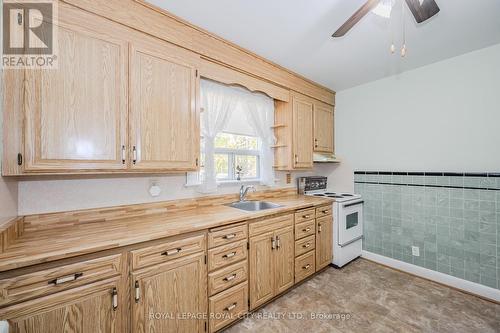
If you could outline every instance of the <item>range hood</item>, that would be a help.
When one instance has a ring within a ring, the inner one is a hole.
[[[340,159],[339,159],[334,155],[336,154],[326,153],[314,153],[313,156],[313,162],[316,163],[340,163]]]

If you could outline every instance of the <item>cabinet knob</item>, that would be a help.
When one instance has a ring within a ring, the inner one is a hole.
[[[69,282],[74,281],[79,278],[83,276],[83,273],[75,273],[75,274],[67,276],[59,277],[55,279],[48,282],[48,284],[58,285]]]
[[[162,255],[169,256],[177,254],[181,252],[182,250],[182,248],[175,248],[177,249],[168,250],[162,253]]]
[[[236,237],[236,234],[232,233],[234,234],[229,234],[222,237],[227,240],[232,239]]]
[[[237,275],[236,273],[233,274],[224,278],[223,280],[227,282],[231,281],[235,279]]]
[[[136,146],[133,146],[133,150],[132,148],[133,154],[133,164],[135,165],[137,161],[137,151]]]
[[[135,296],[134,298],[136,303],[138,303],[140,299],[140,289],[139,282],[137,281],[135,281],[135,286],[134,284],[135,292]]]
[[[311,243],[307,243],[303,245],[303,248],[309,248],[311,245]]]
[[[224,255],[223,256],[224,259],[228,259],[235,256],[237,252],[235,251]]]
[[[311,266],[312,265],[308,264],[302,267],[304,270],[308,270]]]
[[[116,311],[118,307],[118,293],[116,288],[113,288],[112,293],[112,303],[113,311]]]
[[[237,302],[234,303],[226,307],[226,308],[223,310],[228,312],[236,308],[237,304]]]

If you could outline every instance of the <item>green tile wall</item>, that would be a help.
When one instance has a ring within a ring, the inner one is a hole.
[[[364,220],[364,249],[368,251],[495,288],[500,289],[500,177],[424,176],[355,174],[355,191],[363,196],[365,201]],[[420,257],[412,256],[411,246],[418,246],[420,250]]]

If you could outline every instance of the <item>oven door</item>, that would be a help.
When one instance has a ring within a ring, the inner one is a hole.
[[[339,237],[338,242],[340,246],[344,246],[349,244],[363,237],[363,205],[364,201],[360,200],[359,201],[351,202],[339,203],[339,210],[338,220]]]

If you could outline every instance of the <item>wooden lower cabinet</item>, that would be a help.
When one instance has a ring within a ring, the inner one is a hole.
[[[333,254],[333,218],[331,215],[316,219],[316,231],[317,229],[316,238],[316,270],[319,270],[327,266],[332,262]]]
[[[270,300],[275,296],[283,292],[294,285],[294,238],[293,227],[291,226],[250,238],[249,271],[250,309],[254,309]]]
[[[42,297],[5,308],[0,309],[0,320],[6,321],[9,325],[9,332],[24,333],[65,333],[69,332],[80,333],[118,333],[123,332],[122,323],[122,312],[127,305],[120,302],[122,292],[118,279],[110,279],[54,294]]]
[[[204,332],[206,323],[207,307],[207,273],[204,253],[199,253],[147,268],[132,274],[132,332],[177,332],[181,333]]]
[[[292,226],[280,230],[275,233],[276,237],[276,250],[274,254],[275,282],[275,294],[279,294],[293,286],[294,282],[294,231]]]
[[[250,284],[249,288],[250,292],[250,308],[253,309],[263,304],[274,297],[274,251],[272,245],[274,234],[272,231],[264,234],[250,238],[249,243],[249,280]]]

